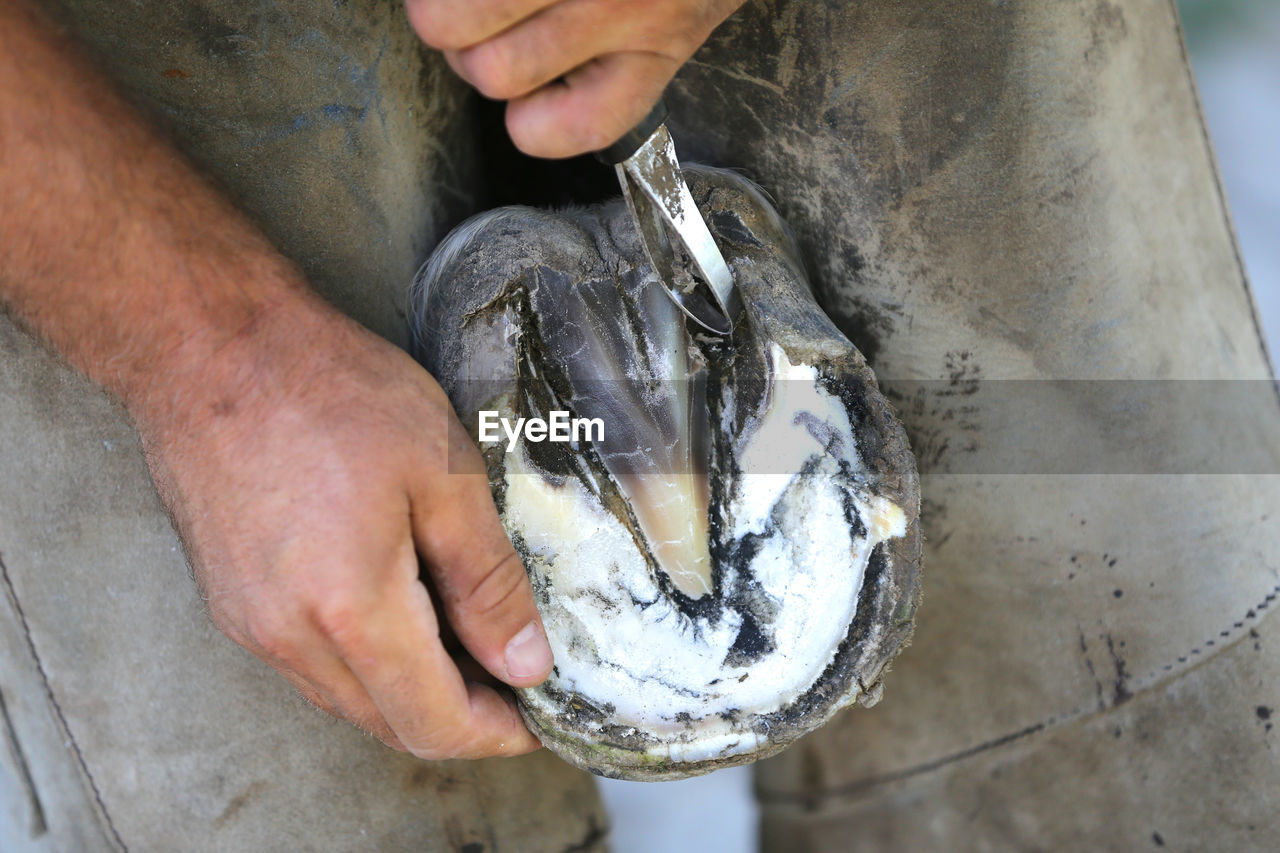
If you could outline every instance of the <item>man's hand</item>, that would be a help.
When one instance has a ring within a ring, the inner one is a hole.
[[[743,0],[405,0],[410,21],[425,43],[442,51],[454,70],[487,97],[508,101],[506,127],[517,147],[534,157],[561,158],[605,148],[645,117],[681,65],[697,50],[715,28],[742,4]]]
[[[469,653],[494,677],[517,687],[538,684],[553,665],[523,567],[500,526],[480,459],[437,384],[403,352],[323,307],[300,304],[282,316],[278,310],[220,349],[215,366],[185,366],[177,353],[162,385],[132,403],[160,491],[175,518],[215,622],[224,632],[282,673],[312,703],[371,732],[388,744],[426,758],[514,755],[538,748],[510,701],[482,683],[466,683],[440,639],[445,617]],[[420,554],[445,611],[438,615],[419,575]]]
[[[465,441],[440,387],[404,353],[340,315],[311,292],[295,268],[125,103],[28,0],[0,2],[0,300],[79,368],[122,400],[138,425],[157,484],[177,524],[217,625],[279,671],[314,703],[369,730],[391,745],[431,758],[516,754],[537,748],[509,697],[463,679],[479,668],[451,658],[440,637],[446,621],[475,660],[495,678],[520,687],[539,683],[551,669],[551,657],[522,567],[498,523],[478,452]],[[442,605],[439,612],[418,576],[421,557]]]

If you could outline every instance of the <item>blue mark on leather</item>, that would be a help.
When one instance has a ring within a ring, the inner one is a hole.
[[[322,115],[334,122],[354,120],[362,122],[368,111],[368,105],[361,108],[342,104],[327,104],[321,108]]]

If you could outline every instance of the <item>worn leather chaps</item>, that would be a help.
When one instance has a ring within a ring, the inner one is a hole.
[[[879,706],[853,709],[758,769],[764,848],[779,851],[1268,849],[1280,830],[1280,738],[1269,722],[1280,701],[1280,523],[1280,409],[1198,106],[1172,0],[1059,0],[922,2],[753,0],[711,37],[668,92],[682,157],[741,168],[770,192],[795,232],[823,306],[867,356],[906,424],[924,476],[925,595],[914,643],[889,674]],[[208,621],[123,410],[6,319],[0,318],[0,730],[0,848],[7,850],[586,850],[602,846],[606,823],[589,778],[545,753],[512,760],[426,764],[395,753],[308,706],[275,674],[221,636]],[[398,2],[67,1],[68,20],[108,69],[341,309],[396,342],[405,342],[404,291],[418,265],[451,224],[501,199],[498,133],[486,110],[408,30]]]

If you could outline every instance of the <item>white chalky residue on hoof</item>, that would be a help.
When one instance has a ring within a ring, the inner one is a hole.
[[[726,606],[715,619],[688,617],[663,592],[629,531],[574,477],[555,485],[542,478],[520,448],[506,459],[506,519],[525,541],[536,581],[549,581],[549,601],[540,605],[557,666],[549,686],[578,695],[598,708],[613,708],[605,722],[670,738],[650,751],[684,762],[749,752],[759,747],[759,736],[716,714],[733,709],[752,716],[778,711],[812,686],[832,660],[853,619],[868,559],[876,543],[905,533],[905,512],[883,497],[857,492],[848,475],[860,472],[852,428],[842,402],[821,387],[814,367],[793,363],[775,343],[769,350],[776,381],[768,410],[737,459],[743,473],[728,508],[733,539],[751,533],[761,537],[746,571],[777,612],[767,629],[775,647],[743,666],[727,663],[743,622],[743,615]],[[867,531],[854,539],[844,511],[850,498]],[[818,461],[808,477],[795,476],[810,461]],[[701,721],[694,735],[680,715]]]
[[[791,363],[784,350],[775,343],[770,343],[768,353],[774,379],[768,409],[739,459],[739,465],[744,473],[732,506],[734,537],[762,532],[770,513],[790,481],[813,455],[826,455],[831,451],[796,418],[799,413],[809,413],[831,428],[832,433],[844,439],[840,447],[840,457],[856,471],[860,468],[848,415],[840,401],[818,386],[818,371],[810,365]]]

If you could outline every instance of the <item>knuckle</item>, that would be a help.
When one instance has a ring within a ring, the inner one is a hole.
[[[367,612],[353,597],[340,594],[331,594],[312,604],[310,609],[315,624],[321,632],[342,648],[350,650],[360,645],[364,634],[364,627],[367,623]]]
[[[465,610],[471,615],[482,618],[502,611],[513,605],[520,605],[521,601],[521,594],[527,584],[527,577],[522,563],[514,550],[510,550],[486,573],[465,597],[462,603]]]
[[[507,54],[500,40],[491,40],[461,52],[458,57],[468,80],[483,96],[496,100],[509,100],[526,93],[516,64]]]
[[[293,633],[283,619],[271,611],[257,611],[246,620],[243,628],[243,633],[250,643],[272,659],[280,661],[288,661],[294,657],[295,645]]]

